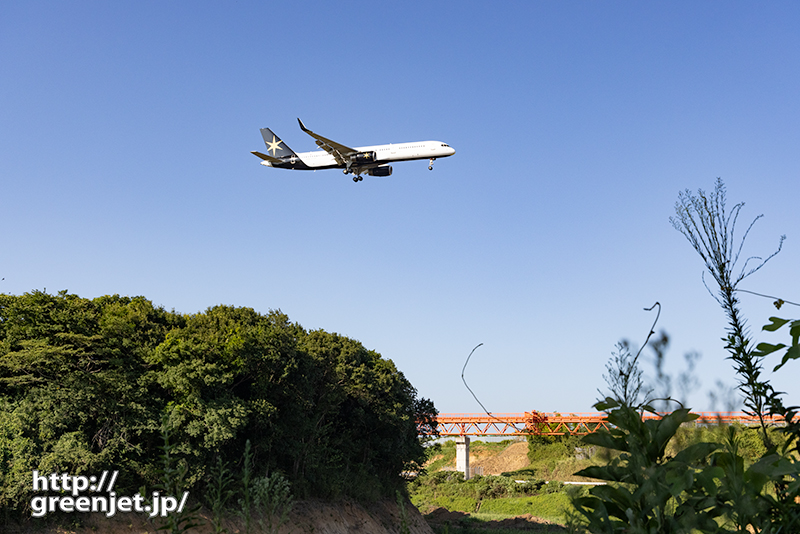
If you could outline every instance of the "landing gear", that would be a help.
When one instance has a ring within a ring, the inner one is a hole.
[[[429,163],[429,170],[433,170],[433,165],[436,158],[430,158]]]
[[[363,178],[360,174],[363,172],[363,168],[356,167],[347,165],[349,166],[343,170],[343,174],[352,174],[354,178],[352,178],[354,182],[358,182],[363,180]]]

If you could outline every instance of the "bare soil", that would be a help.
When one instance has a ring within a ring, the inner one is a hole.
[[[483,475],[499,475],[504,472],[514,471],[525,468],[529,465],[527,454],[528,450],[528,445],[526,441],[512,443],[499,454],[477,456],[473,459],[472,454],[470,458],[470,467],[483,467]]]
[[[483,475],[499,475],[505,472],[513,471],[527,467],[529,463],[527,456],[528,449],[528,445],[526,441],[520,441],[511,444],[499,453],[490,450],[471,447],[470,452],[470,467],[483,467]],[[444,467],[445,470],[456,470],[455,459],[448,466]],[[441,455],[432,457],[428,463],[431,463],[443,457]]]

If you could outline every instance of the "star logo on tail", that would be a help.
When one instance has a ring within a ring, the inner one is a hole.
[[[273,139],[272,143],[268,142],[268,147],[267,151],[273,151],[273,157],[275,156],[277,151],[279,151],[284,150],[279,146],[282,142],[281,140],[277,139],[275,135],[273,135]]]

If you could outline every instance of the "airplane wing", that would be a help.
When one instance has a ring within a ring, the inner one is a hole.
[[[316,139],[316,144],[334,157],[338,164],[343,165],[347,164],[349,155],[357,152],[356,150],[326,138],[317,134],[306,128],[302,121],[298,118],[299,125],[304,132]]]
[[[283,161],[281,160],[273,157],[262,153],[257,151],[251,151],[251,153],[263,160],[273,163],[280,163]]]

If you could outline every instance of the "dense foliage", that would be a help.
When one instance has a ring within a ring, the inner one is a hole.
[[[393,363],[349,338],[319,330],[308,332],[277,310],[263,315],[249,308],[218,306],[190,316],[167,311],[142,297],[106,296],[90,300],[64,292],[54,295],[37,291],[19,296],[0,294],[0,505],[7,510],[24,508],[29,498],[32,471],[95,475],[105,469],[119,469],[118,491],[135,491],[142,485],[153,487],[159,483],[159,451],[165,427],[169,429],[176,457],[187,466],[186,481],[197,496],[204,493],[214,467],[220,460],[240,471],[246,440],[251,440],[255,467],[262,476],[278,470],[287,476],[295,495],[370,498],[393,493],[400,483],[400,473],[424,459],[424,450],[417,437],[417,421],[432,422],[436,412],[431,401],[418,397],[414,388]]]

